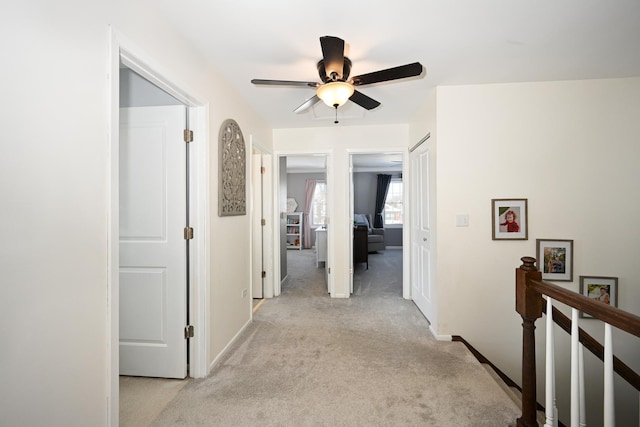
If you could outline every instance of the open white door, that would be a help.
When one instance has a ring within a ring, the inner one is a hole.
[[[122,108],[120,112],[120,243],[119,298],[120,375],[176,378],[185,378],[187,373],[187,343],[184,332],[186,321],[186,272],[187,265],[185,236],[187,188],[186,173],[186,151],[183,136],[186,119],[186,108],[182,106],[162,107]]]
[[[430,210],[432,203],[431,197],[432,193],[430,186],[430,156],[428,139],[410,153],[411,193],[411,290],[413,300],[432,325],[436,320],[432,269],[434,264],[435,246],[432,237],[432,218]]]

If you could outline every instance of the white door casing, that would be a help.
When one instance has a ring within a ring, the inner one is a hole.
[[[432,236],[432,217],[431,213],[432,199],[432,190],[430,186],[430,159],[429,140],[423,143],[410,154],[411,192],[411,286],[412,299],[432,325],[436,322],[435,297],[433,278],[433,270],[435,255],[435,247]]]
[[[252,154],[251,170],[252,186],[252,219],[251,217],[252,230],[252,298],[263,298],[264,288],[264,279],[262,275],[263,267],[263,228],[262,224],[263,214],[263,208],[262,169],[262,154]]]
[[[126,375],[173,378],[185,378],[187,373],[187,341],[184,336],[186,321],[186,242],[184,238],[184,229],[186,222],[186,154],[183,132],[185,128],[186,110],[184,106],[121,108],[120,113],[120,154],[119,163],[120,189],[119,296],[120,375]]]

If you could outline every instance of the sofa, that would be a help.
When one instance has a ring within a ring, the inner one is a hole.
[[[385,249],[384,234],[384,228],[373,228],[372,226],[373,222],[370,214],[354,214],[354,225],[366,226],[368,230],[367,238],[368,246],[368,253],[374,252]]]

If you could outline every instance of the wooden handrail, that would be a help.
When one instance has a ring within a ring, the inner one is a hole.
[[[537,259],[530,257],[521,258],[523,263],[516,271],[516,310],[523,320],[522,381],[522,416],[517,419],[517,427],[532,427],[537,426],[536,415],[536,373],[535,350],[535,321],[542,316],[544,309],[544,303],[543,294],[555,300],[568,305],[621,330],[640,338],[640,317],[611,306],[592,300],[587,297],[550,283],[542,281],[542,275],[535,265]],[[613,368],[623,378],[637,389],[640,384],[640,379],[636,373],[618,360],[618,369]],[[597,341],[581,330],[580,339],[583,343],[593,341],[601,347]],[[563,319],[560,315],[565,316],[554,308],[553,314],[554,318]],[[561,320],[557,323],[565,330],[570,331],[570,320],[569,329],[565,329],[567,321]],[[594,345],[595,352],[588,346],[584,346],[601,358],[598,348]],[[560,322],[565,323],[563,327]]]
[[[586,313],[615,327],[638,337],[640,337],[640,317],[617,308],[591,299],[587,297],[568,290],[554,284],[542,281],[530,280],[530,284],[532,288],[542,294],[550,297],[556,301],[563,303]]]

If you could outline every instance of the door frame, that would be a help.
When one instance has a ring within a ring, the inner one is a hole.
[[[331,189],[334,184],[334,178],[331,172],[331,165],[333,154],[333,150],[329,149],[327,150],[306,150],[294,151],[290,150],[274,151],[272,158],[273,169],[272,190],[273,197],[272,210],[272,215],[274,222],[281,217],[280,206],[280,191],[279,187],[280,165],[279,159],[283,157],[304,156],[325,156],[325,173],[327,189],[327,225],[330,225],[332,214],[333,216],[333,206]],[[272,230],[272,250],[274,270],[273,273],[273,296],[279,296],[281,292],[281,273],[280,260],[281,256],[280,233],[280,227],[274,226]],[[333,263],[333,227],[329,226],[327,232],[327,261],[324,268],[330,268]],[[329,293],[333,298],[333,274],[327,274],[328,287]]]
[[[402,236],[403,241],[402,252],[403,261],[402,266],[403,276],[402,293],[404,299],[411,300],[410,263],[411,252],[410,239],[410,227],[405,226],[405,224],[410,224],[411,218],[409,193],[411,189],[411,183],[403,177],[409,177],[408,172],[409,153],[408,149],[396,147],[394,148],[358,149],[348,149],[349,163],[348,176],[349,184],[349,212],[350,224],[353,224],[354,208],[353,179],[353,155],[359,155],[389,153],[395,153],[402,154],[403,197],[404,212]],[[351,293],[353,291],[353,284],[354,274],[353,261],[348,272]],[[353,230],[351,229],[349,236],[349,253],[353,253]]]
[[[107,165],[108,179],[107,222],[108,230],[107,241],[108,247],[107,270],[107,365],[106,392],[108,404],[107,425],[117,426],[119,419],[119,207],[119,71],[121,62],[135,72],[184,104],[189,110],[190,127],[194,132],[194,138],[189,151],[190,173],[190,225],[195,229],[194,238],[191,242],[189,271],[190,275],[189,298],[190,323],[194,326],[194,337],[189,340],[189,377],[205,377],[209,371],[207,366],[209,341],[206,328],[209,323],[209,279],[210,275],[209,242],[209,157],[208,106],[168,77],[162,66],[113,27],[109,26],[109,53],[107,74],[109,91],[107,117],[108,128]]]
[[[265,172],[262,176],[260,188],[256,188],[252,185],[250,189],[251,195],[250,199],[252,202],[251,213],[252,217],[251,224],[251,238],[252,246],[258,244],[262,244],[262,259],[263,267],[266,271],[266,275],[263,281],[263,294],[262,298],[271,298],[274,296],[273,273],[272,269],[273,261],[273,246],[271,242],[276,221],[272,219],[273,203],[274,198],[272,191],[274,171],[271,151],[254,141],[253,135],[250,135],[251,170],[252,178],[254,173],[256,173],[256,166],[254,163],[254,150],[260,157],[261,165],[265,168]],[[254,200],[254,192],[261,191],[262,195],[261,199],[262,205],[262,217],[265,221],[265,225],[262,228],[262,238],[258,239],[254,231],[256,208],[253,204]],[[253,264],[255,261],[253,258],[253,247],[251,262],[253,272]],[[253,286],[253,276],[251,282]]]

